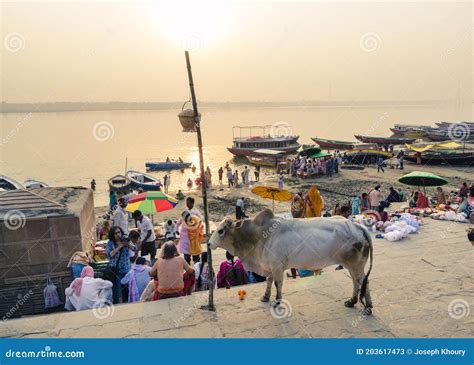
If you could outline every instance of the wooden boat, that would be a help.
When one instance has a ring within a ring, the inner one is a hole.
[[[430,151],[422,152],[421,155],[421,164],[436,165],[461,165],[472,166],[474,163],[474,151],[456,152],[458,151],[452,152],[453,151],[445,152],[435,152],[431,150]],[[416,153],[405,155],[405,160],[416,163],[417,162]]]
[[[159,179],[147,174],[138,171],[132,170],[128,170],[126,175],[131,181],[131,185],[133,189],[137,190],[141,188],[145,191],[156,191],[161,190],[161,183]]]
[[[15,180],[4,175],[0,175],[0,188],[4,190],[5,191],[9,191],[13,190],[24,189],[25,187],[20,183]]]
[[[347,152],[346,157],[347,155],[347,161],[351,164],[375,164],[380,156],[385,160],[390,158],[394,155],[391,152],[384,151],[368,149],[366,150],[356,150]]]
[[[342,141],[336,140],[325,139],[317,137],[312,137],[311,139],[318,145],[322,148],[332,149],[345,150],[352,150],[354,147],[355,142]]]
[[[23,184],[26,189],[35,188],[42,188],[49,187],[49,185],[43,182],[37,180],[31,179],[26,179]]]
[[[369,136],[355,135],[355,139],[356,138],[360,141],[366,143],[375,143],[381,145],[402,145],[408,143],[408,144],[412,143],[417,139],[415,138],[391,137],[375,137]]]
[[[171,161],[169,162],[146,162],[145,165],[147,171],[156,171],[175,170],[177,169],[182,170],[191,167],[191,163],[175,161]]]
[[[262,149],[266,149],[278,151],[286,154],[290,154],[295,152],[299,149],[300,145],[297,141],[300,136],[286,136],[288,135],[277,136],[271,133],[275,128],[272,126],[254,126],[250,127],[233,127],[233,146],[228,148],[228,151],[237,156],[250,156],[255,150]],[[249,131],[248,136],[242,136],[242,132],[247,130]],[[252,130],[259,130],[258,134],[252,134]],[[236,130],[240,131],[239,132],[237,137]]]
[[[108,180],[109,190],[112,191],[121,193],[126,194],[132,191],[132,183],[131,179],[126,176],[122,175],[115,175]]]
[[[259,166],[270,167],[279,167],[279,165],[287,165],[287,159],[284,153],[277,151],[265,149],[259,149],[254,151],[251,155],[247,156],[246,157],[250,164]]]
[[[425,136],[426,136],[428,127],[430,126],[417,125],[395,124],[396,125],[392,128],[389,129],[393,132],[393,137],[418,138],[421,138]]]

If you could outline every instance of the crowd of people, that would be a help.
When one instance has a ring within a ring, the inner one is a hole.
[[[186,295],[190,295],[194,291],[209,290],[210,269],[207,258],[207,252],[202,252],[202,244],[205,229],[203,215],[194,205],[194,198],[190,197],[186,198],[186,208],[177,221],[169,220],[165,222],[165,242],[158,253],[156,238],[152,221],[138,210],[134,211],[131,216],[137,228],[129,228],[128,212],[126,212],[127,200],[121,197],[111,219],[111,224],[105,249],[107,260],[107,266],[99,276],[90,265],[92,260],[86,252],[75,252],[68,265],[73,273],[74,280],[65,292],[67,310],[84,310],[111,304],[157,300]],[[226,252],[226,260],[222,262],[212,285],[218,288],[225,288],[265,280],[256,274],[246,271],[239,259]]]
[[[320,158],[315,158],[300,156],[293,158],[290,162],[290,172],[291,176],[298,176],[298,174],[306,173],[311,176],[315,175],[332,176],[338,173],[341,166],[343,162],[343,157],[339,151],[335,151],[334,153],[324,157]]]

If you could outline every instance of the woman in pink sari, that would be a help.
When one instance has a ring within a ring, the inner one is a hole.
[[[233,286],[248,284],[248,279],[247,274],[240,260],[238,259],[234,261],[234,256],[228,252],[226,252],[226,260],[221,263],[219,271],[217,277],[217,288],[229,288]]]

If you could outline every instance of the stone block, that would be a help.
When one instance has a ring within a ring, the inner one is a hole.
[[[7,267],[16,263],[20,265],[29,263],[29,252],[28,248],[31,246],[27,243],[21,242],[16,242],[18,243],[2,244],[0,242],[0,267]]]
[[[79,237],[73,237],[73,238],[66,240],[61,240],[57,242],[58,253],[58,257],[62,259],[66,259],[68,260],[75,251],[81,251],[82,249],[81,238]]]
[[[70,215],[72,216],[56,217],[50,217],[49,220],[52,234],[52,238],[60,239],[72,236],[76,236],[81,234],[80,225],[79,219],[77,217]]]
[[[28,249],[30,263],[34,265],[39,264],[43,264],[54,263],[58,261],[59,257],[57,246],[58,246],[56,242],[52,241],[38,241],[30,246]]]
[[[51,235],[51,231],[48,220],[45,216],[45,218],[41,218],[27,219],[25,223],[25,227],[27,234],[28,240],[45,240],[50,239]]]

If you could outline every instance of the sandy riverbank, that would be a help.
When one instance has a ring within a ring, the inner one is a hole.
[[[474,166],[468,167],[420,166],[412,164],[406,164],[404,170],[386,168],[384,173],[377,173],[376,167],[369,166],[362,170],[347,170],[343,169],[333,177],[321,177],[314,179],[304,179],[285,176],[284,181],[284,188],[294,192],[306,192],[312,185],[316,185],[320,191],[325,201],[325,209],[332,210],[337,202],[344,203],[350,200],[352,195],[367,192],[377,184],[382,185],[382,192],[387,195],[389,187],[402,188],[407,193],[417,188],[397,183],[398,178],[415,170],[431,172],[447,179],[450,183],[442,188],[447,192],[453,190],[457,191],[464,181],[472,183],[474,175]],[[272,201],[263,199],[251,193],[253,186],[262,185],[276,186],[277,174],[265,174],[259,183],[252,182],[248,187],[241,184],[239,188],[229,188],[225,185],[214,184],[208,193],[210,221],[219,222],[227,216],[235,217],[235,202],[240,197],[245,197],[246,213],[252,215],[266,208],[272,208]],[[154,223],[162,222],[168,219],[177,219],[185,207],[184,201],[180,201],[178,205],[172,210],[155,215]],[[197,189],[184,192],[186,196],[193,196],[199,209],[203,210],[201,191]],[[275,202],[275,213],[290,212],[290,202]],[[106,211],[107,207],[96,207],[96,215],[99,219]],[[428,195],[434,195],[435,188],[427,188]],[[170,195],[174,196],[176,192],[171,190]]]

